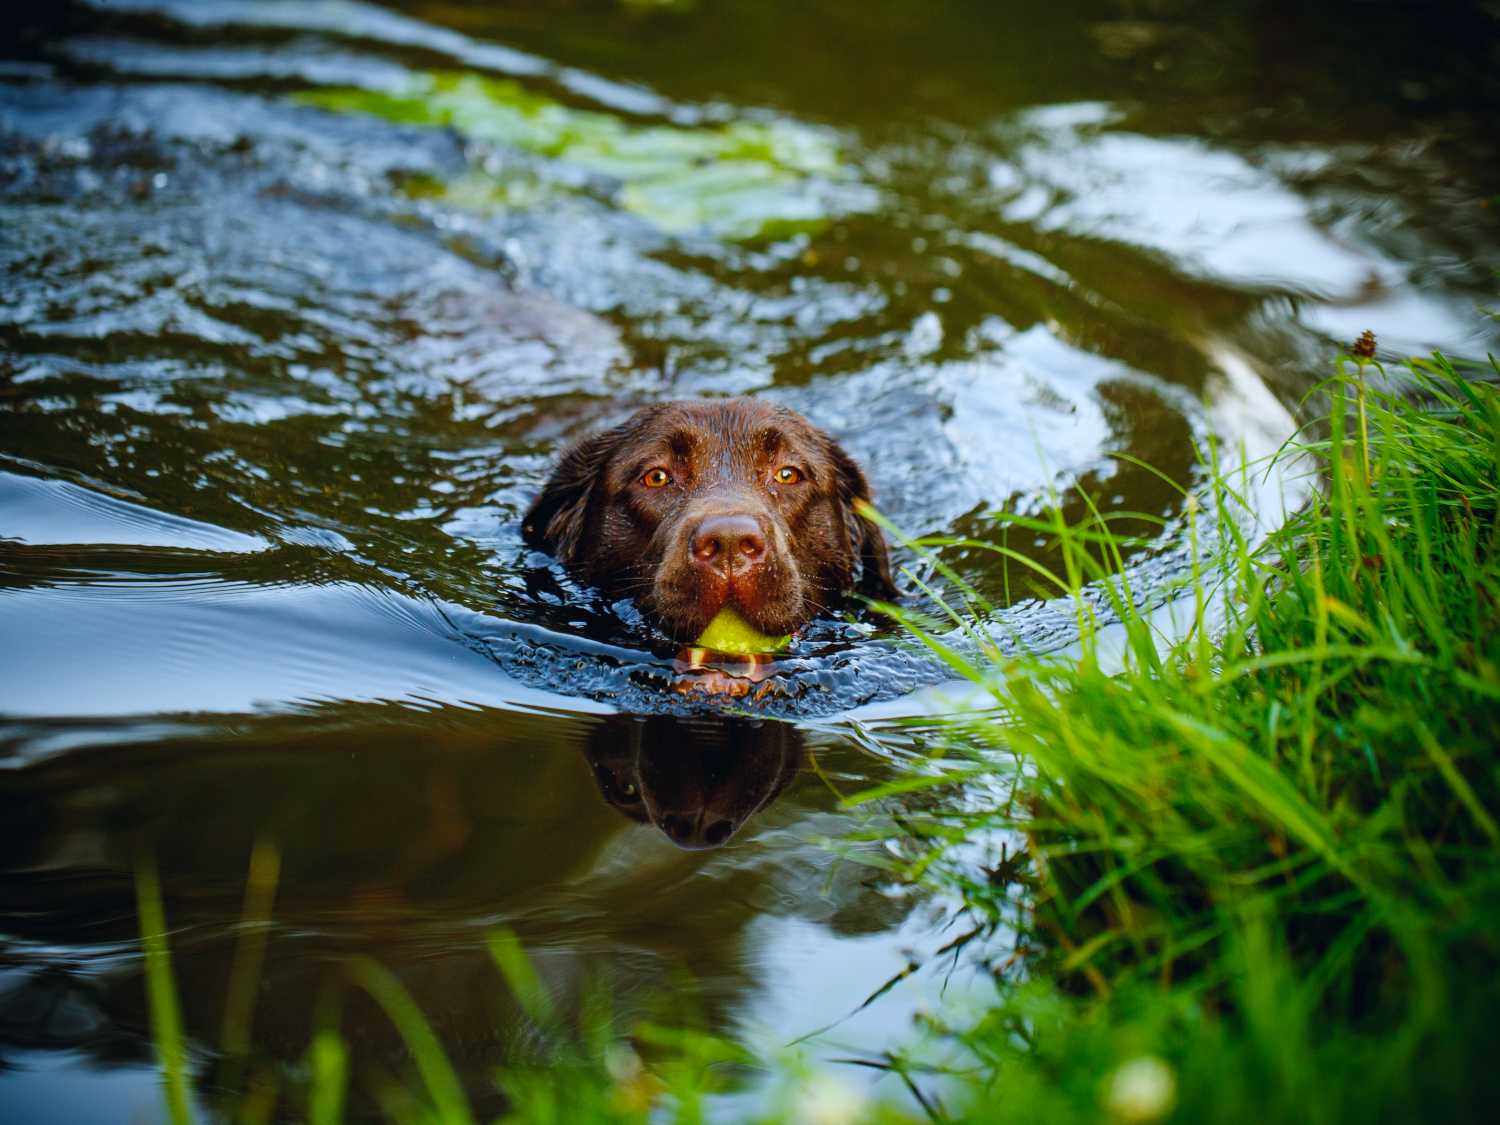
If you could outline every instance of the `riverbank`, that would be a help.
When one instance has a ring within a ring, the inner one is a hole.
[[[1442,356],[1387,373],[1367,357],[1355,357],[1318,391],[1330,402],[1322,437],[1290,445],[1280,456],[1306,458],[1321,483],[1312,503],[1256,549],[1237,538],[1237,482],[1217,479],[1191,533],[1215,530],[1229,549],[1201,556],[1192,588],[1199,616],[1186,637],[1165,646],[1125,591],[1109,585],[1119,551],[1106,522],[1006,521],[1062,541],[1066,568],[1041,580],[1076,598],[1089,583],[1106,591],[1129,639],[1125,670],[1104,670],[1095,616],[1081,597],[1082,659],[1024,658],[969,674],[994,686],[1009,722],[955,723],[940,749],[1004,791],[1025,774],[1006,805],[924,819],[912,857],[927,878],[962,893],[979,916],[1020,927],[1016,954],[996,967],[996,1006],[974,1025],[948,1028],[973,1054],[979,1067],[965,1120],[1481,1120],[1497,1092],[1497,938],[1500,922],[1500,564],[1496,551],[1500,406],[1491,369],[1463,379]],[[978,880],[960,848],[1000,828],[1025,833],[1027,852]],[[1214,628],[1213,603],[1227,605],[1227,620]]]

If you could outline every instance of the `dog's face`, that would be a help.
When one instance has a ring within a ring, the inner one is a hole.
[[[871,498],[865,476],[835,441],[793,411],[750,399],[666,403],[644,408],[620,426],[571,447],[524,519],[526,542],[549,551],[591,584],[631,597],[674,639],[690,644],[726,604],[763,633],[777,635],[794,631],[856,584],[873,596],[894,598],[886,547],[877,527],[860,514],[858,502]]]

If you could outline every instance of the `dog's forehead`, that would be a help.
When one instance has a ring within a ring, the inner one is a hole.
[[[811,425],[788,409],[748,399],[730,399],[672,403],[651,412],[642,422],[639,438],[683,458],[770,455],[789,445],[811,444],[815,433]]]

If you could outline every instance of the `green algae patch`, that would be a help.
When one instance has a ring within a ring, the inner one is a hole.
[[[787,647],[791,639],[790,634],[777,637],[761,633],[731,608],[726,606],[714,617],[695,643],[695,647],[707,649],[719,653],[745,656],[778,652]]]
[[[333,111],[370,114],[398,124],[453,128],[476,141],[517,149],[566,163],[618,183],[615,203],[669,233],[705,232],[738,242],[820,229],[830,220],[842,168],[836,144],[821,131],[785,121],[736,121],[712,128],[632,123],[612,114],[570,107],[509,81],[465,72],[415,72],[402,88],[380,91],[355,88],[313,89],[293,96],[297,102]],[[452,200],[462,205],[508,205],[516,195],[501,178],[469,175],[456,182]],[[493,180],[493,190],[486,191],[482,180]]]

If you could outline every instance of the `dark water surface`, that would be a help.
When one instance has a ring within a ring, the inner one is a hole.
[[[894,776],[901,762],[837,720],[860,707],[895,712],[942,671],[862,617],[816,622],[795,641],[763,720],[687,706],[669,687],[671,652],[626,605],[608,605],[523,546],[515,523],[561,444],[647,401],[748,392],[794,405],[840,437],[870,471],[882,509],[908,533],[986,534],[993,510],[1036,512],[1049,498],[1164,516],[1169,530],[1133,560],[1148,591],[1177,577],[1181,497],[1122,453],[1191,483],[1203,441],[1255,458],[1287,438],[1334,345],[1374,328],[1386,353],[1486,351],[1500,251],[1500,22],[1491,4],[733,2],[409,3],[98,0],[21,7],[0,52],[0,1117],[18,1120],[143,1120],[157,1114],[132,897],[136,858],[159,857],[186,1020],[200,1074],[211,1073],[251,847],[274,845],[281,871],[252,1048],[257,1064],[293,1066],[304,1050],[317,985],[351,952],[391,965],[428,1013],[477,1099],[494,1064],[526,1049],[484,947],[493,925],[514,927],[557,997],[574,1001],[602,980],[627,1019],[665,992],[690,992],[709,1025],[773,1047],[842,1017],[913,958],[927,966],[824,1038],[844,1051],[877,1051],[944,987],[977,986],[982,965],[950,978],[928,955],[953,937],[954,905],[912,893],[822,842],[866,823],[838,810],[838,795]],[[1067,643],[1066,618],[980,552],[952,551],[947,561],[1001,607],[997,630],[1033,647]],[[389,1061],[400,1052],[387,1024],[360,1023],[359,1058]],[[1257,518],[1274,525],[1282,499],[1268,486]],[[1011,541],[1047,563],[1047,544]]]

